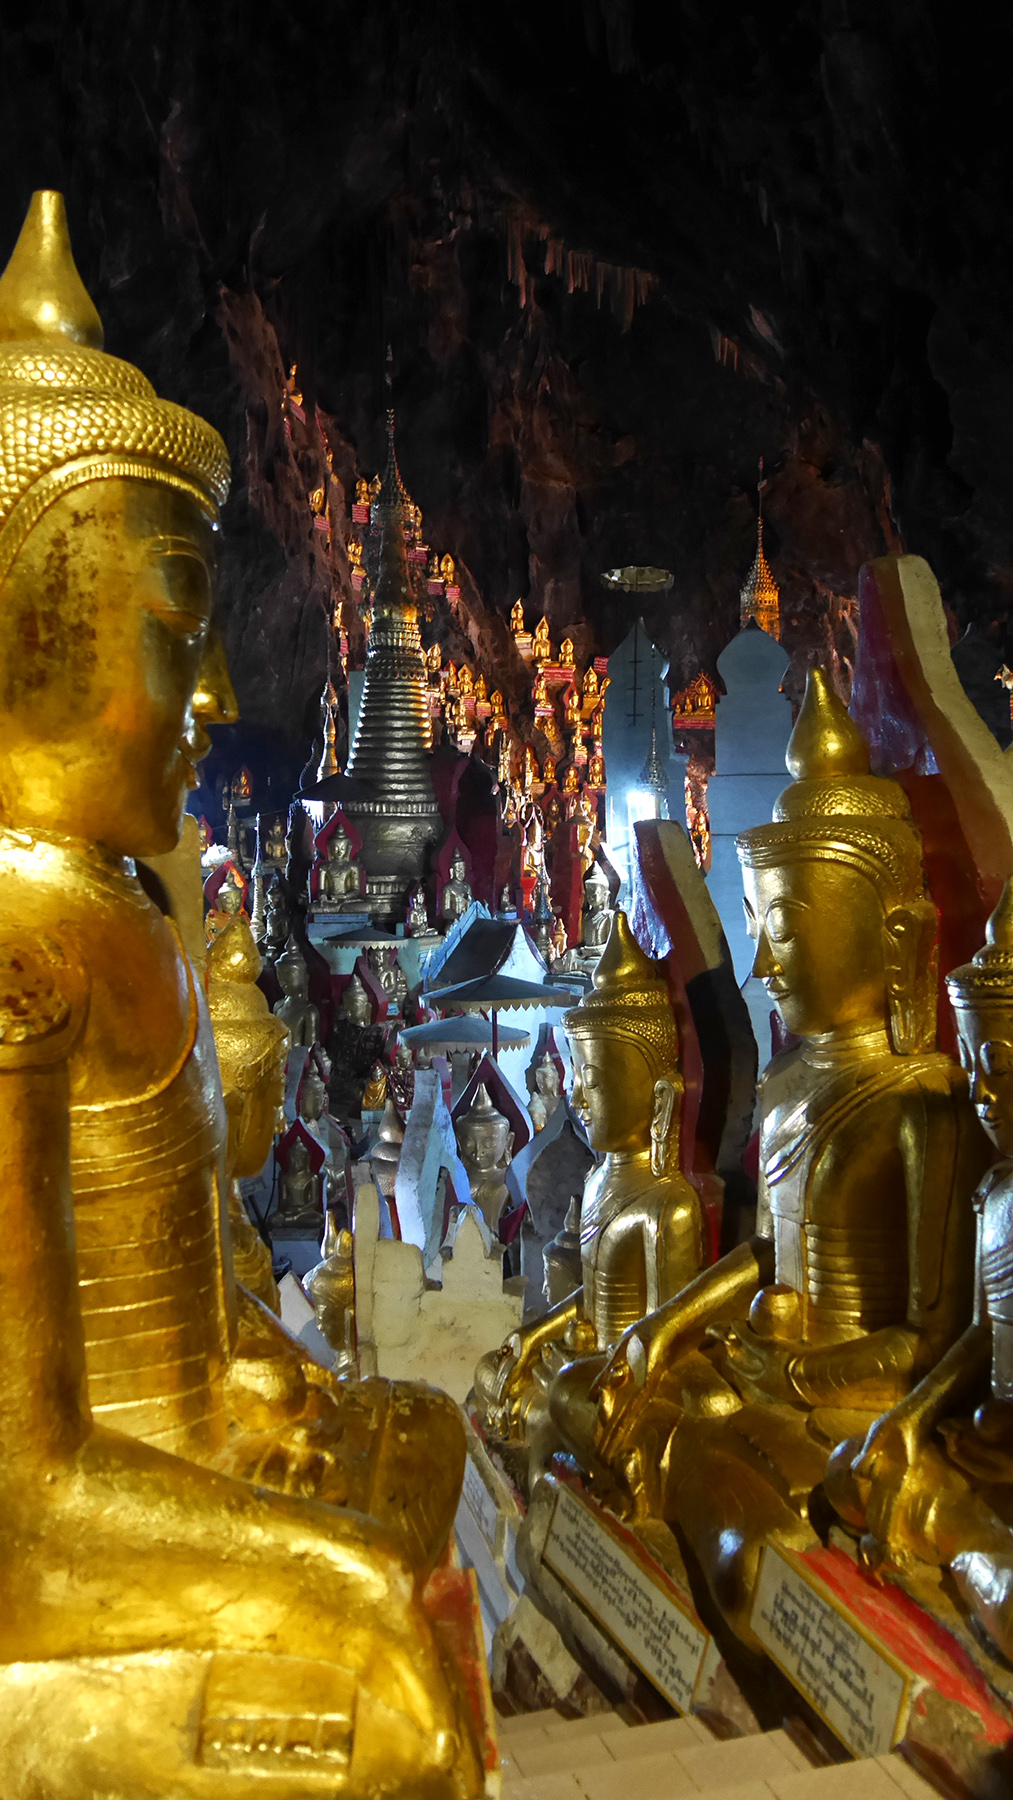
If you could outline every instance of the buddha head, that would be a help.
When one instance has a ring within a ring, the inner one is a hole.
[[[1013,1157],[1013,881],[1007,881],[999,902],[986,927],[986,942],[969,964],[956,968],[945,980],[957,1023],[960,1059],[971,1081],[971,1098],[985,1131],[1002,1156]]]
[[[72,261],[62,196],[37,192],[0,286],[0,662],[4,715],[0,763],[0,817],[25,829],[82,837],[120,855],[158,854],[176,846],[188,791],[197,786],[196,766],[210,747],[205,725],[238,716],[221,650],[210,630],[219,510],[228,488],[228,457],[218,433],[193,414],[160,399],[138,369],[102,351],[102,325]]]
[[[544,1098],[557,1098],[560,1093],[560,1079],[558,1069],[550,1053],[546,1052],[535,1071],[535,1086],[538,1093]]]
[[[493,1105],[486,1087],[480,1083],[477,1089],[470,1108],[455,1121],[455,1133],[461,1158],[470,1176],[480,1176],[501,1168],[509,1162],[513,1139],[509,1121]]]
[[[309,1123],[315,1123],[321,1119],[325,1110],[326,1096],[325,1084],[315,1063],[311,1061],[307,1066],[300,1086],[299,1105],[300,1116]]]
[[[610,1155],[651,1150],[652,1170],[659,1175],[675,1165],[678,1134],[678,1106],[682,1090],[678,1036],[667,985],[659,969],[637,944],[624,911],[614,913],[609,936],[595,971],[593,989],[562,1020],[571,1044],[574,1062],[573,1107],[585,1120],[592,1148]]]
[[[351,861],[352,843],[343,825],[339,823],[328,841],[327,848],[327,859],[329,863],[340,867],[349,865]]]
[[[450,867],[450,881],[459,886],[464,884],[466,875],[464,860],[460,850],[455,850]]]
[[[584,901],[587,912],[592,915],[599,914],[608,908],[610,897],[610,890],[607,878],[598,863],[592,863],[584,881]]]
[[[208,951],[208,1007],[213,1026],[229,1124],[228,1161],[230,1176],[254,1176],[262,1169],[277,1131],[285,1126],[282,1111],[290,1036],[286,1027],[271,1012],[264,994],[256,984],[262,965],[245,914],[229,920]]]
[[[786,1027],[803,1038],[886,1028],[894,1051],[905,1055],[931,1048],[936,1037],[935,910],[925,891],[920,842],[903,789],[894,781],[870,774],[868,747],[821,670],[810,670],[802,709],[788,745],[787,766],[795,779],[776,801],[773,824],[744,832],[736,842],[744,874],[747,926],[757,946],[752,972],[763,981]]]
[[[274,967],[281,987],[286,999],[308,1000],[308,971],[305,959],[300,951],[294,938],[290,935],[285,951],[275,962]]]
[[[340,1010],[342,1016],[360,1026],[366,1026],[372,1022],[372,1002],[359,974],[354,972],[344,991]]]
[[[245,892],[244,883],[231,866],[227,871],[216,895],[216,910],[234,915],[243,910]]]

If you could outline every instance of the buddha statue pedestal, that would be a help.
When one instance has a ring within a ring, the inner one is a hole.
[[[700,1269],[703,1251],[700,1197],[682,1173],[679,1160],[679,1109],[682,1091],[677,1030],[665,981],[633,937],[624,913],[617,913],[596,973],[594,990],[563,1020],[574,1054],[574,1108],[585,1114],[591,1146],[605,1157],[585,1184],[580,1226],[583,1284],[556,1307],[481,1360],[475,1376],[475,1406],[489,1440],[496,1443],[521,1486],[530,1488],[556,1449],[570,1450],[587,1469],[594,1461],[592,1388],[614,1344],[659,1298],[677,1293]]]
[[[749,925],[757,945],[754,968],[800,1046],[772,1062],[761,1087],[760,1196],[757,1235],[704,1272],[685,1292],[628,1330],[601,1377],[592,1436],[598,1463],[608,1465],[614,1502],[632,1519],[663,1519],[676,1528],[706,1580],[714,1605],[747,1647],[761,1647],[751,1623],[761,1558],[766,1544],[804,1553],[819,1543],[809,1501],[836,1443],[867,1428],[886,1405],[908,1393],[965,1329],[971,1306],[973,1266],[970,1196],[981,1170],[983,1145],[960,1068],[935,1051],[935,911],[924,890],[920,843],[901,787],[869,773],[867,747],[824,677],[813,670],[787,757],[795,781],[776,803],[775,822],[740,837]]]

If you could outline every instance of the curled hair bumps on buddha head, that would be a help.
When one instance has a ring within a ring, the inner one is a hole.
[[[794,782],[778,796],[772,824],[747,830],[735,840],[741,864],[759,870],[805,861],[837,863],[854,869],[872,883],[881,903],[887,932],[891,916],[906,915],[919,943],[908,959],[908,980],[893,982],[889,993],[891,1037],[898,1053],[922,1052],[934,1045],[936,1004],[935,907],[926,893],[921,841],[904,791],[896,781],[871,774],[868,745],[821,669],[809,670],[804,700],[788,745],[786,763]]]
[[[655,1078],[680,1081],[678,1033],[666,982],[657,965],[644,953],[634,936],[625,913],[619,910],[614,913],[609,936],[594,973],[593,987],[578,1006],[564,1015],[563,1026],[571,1036],[620,1038],[636,1047],[646,1060]]]
[[[131,364],[103,352],[103,326],[73,261],[62,194],[44,189],[33,196],[22,231],[0,283],[0,585],[34,524],[60,494],[102,476],[126,476],[162,482],[189,494],[213,520],[229,489],[229,458],[222,438],[208,423],[181,407],[159,399],[149,381]]]

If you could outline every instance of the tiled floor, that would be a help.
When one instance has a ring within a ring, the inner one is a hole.
[[[568,1721],[550,1710],[499,1721],[504,1800],[892,1800],[939,1800],[935,1792],[896,1755],[814,1769],[783,1730],[729,1740],[716,1740],[702,1722],[692,1717],[630,1727],[614,1712]]]

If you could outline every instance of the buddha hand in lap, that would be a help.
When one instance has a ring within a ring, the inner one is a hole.
[[[532,1483],[554,1449],[570,1448],[588,1465],[595,1412],[587,1393],[608,1352],[628,1326],[675,1293],[700,1269],[702,1253],[700,1198],[679,1167],[679,1104],[682,1090],[676,1027],[665,982],[635,941],[624,913],[617,912],[589,994],[564,1020],[574,1056],[574,1105],[585,1117],[591,1145],[605,1157],[585,1184],[580,1223],[583,1281],[577,1290],[478,1364],[475,1397],[488,1430],[510,1447],[510,1460]]]
[[[773,824],[740,837],[749,928],[756,942],[755,970],[800,1046],[774,1060],[763,1080],[758,1235],[720,1261],[653,1317],[631,1328],[600,1379],[596,1442],[632,1512],[677,1522],[732,1625],[746,1641],[760,1550],[768,1537],[800,1548],[815,1541],[807,1505],[834,1445],[909,1391],[962,1331],[970,1312],[973,1253],[967,1203],[982,1165],[982,1144],[960,1068],[932,1050],[935,1034],[934,911],[924,892],[920,845],[903,792],[894,782],[870,775],[866,746],[824,677],[814,670],[787,755],[794,782],[778,800]]]
[[[975,1314],[969,1328],[921,1382],[873,1426],[864,1443],[847,1442],[837,1451],[825,1486],[845,1520],[864,1534],[863,1551],[875,1564],[900,1570],[919,1591],[919,1565],[950,1568],[967,1610],[1009,1659],[1013,1654],[1013,884],[1008,883],[988,926],[986,943],[970,964],[954,970],[946,980],[957,1021],[962,1061],[971,1078],[971,1097],[986,1133],[1003,1159],[987,1172],[974,1197],[978,1241]]]
[[[477,1755],[418,1597],[429,1546],[408,1555],[376,1520],[232,1480],[206,1466],[225,1448],[237,1315],[224,1213],[225,1115],[208,1012],[172,925],[144,895],[130,859],[172,849],[211,721],[236,717],[224,663],[209,632],[218,506],[228,486],[225,446],[200,419],[158,400],[139,372],[100,351],[101,328],[71,260],[60,196],[38,195],[0,287],[0,476],[0,817],[6,879],[0,905],[0,1188],[5,1242],[18,1274],[0,1310],[0,1511],[5,1605],[0,1637],[0,1784],[7,1800],[127,1792],[252,1796],[268,1770],[280,1800],[320,1791],[366,1795],[390,1780],[447,1797],[481,1791]],[[392,1425],[387,1490],[411,1505],[427,1470],[410,1400]],[[437,1460],[456,1451],[447,1430],[433,1454]]]

